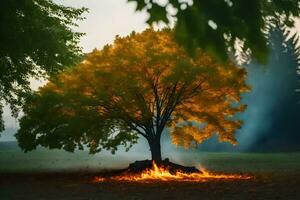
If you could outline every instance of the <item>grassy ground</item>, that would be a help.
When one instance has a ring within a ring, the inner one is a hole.
[[[142,159],[142,156],[132,153],[113,156],[107,154],[103,155],[90,156],[85,152],[70,154],[59,151],[38,151],[27,154],[24,154],[19,151],[0,151],[0,199],[95,199],[105,199],[109,200],[118,199],[126,200],[151,199],[170,199],[174,200],[179,199],[247,199],[251,200],[260,199],[300,199],[300,191],[298,191],[300,184],[300,153],[265,154],[225,153],[184,153],[174,155],[173,160],[182,164],[191,165],[195,165],[200,164],[209,170],[228,173],[245,173],[254,175],[254,179],[237,181],[227,180],[219,180],[200,183],[168,182],[140,183],[111,182],[97,183],[92,182],[93,177],[99,173],[103,169],[123,167],[135,159]]]

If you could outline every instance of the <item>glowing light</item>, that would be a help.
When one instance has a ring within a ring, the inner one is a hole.
[[[251,179],[252,177],[247,175],[233,174],[220,174],[212,173],[201,167],[200,171],[202,172],[198,173],[186,173],[179,171],[174,172],[176,173],[172,173],[166,168],[157,166],[156,163],[153,163],[153,167],[151,169],[143,171],[140,173],[136,174],[125,172],[125,173],[118,176],[111,177],[109,178],[99,177],[95,177],[95,182],[100,182],[112,180],[115,181],[138,181],[142,182],[163,181],[180,181],[199,182],[203,182],[214,179]]]

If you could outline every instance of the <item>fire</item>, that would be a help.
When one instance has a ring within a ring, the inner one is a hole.
[[[156,165],[157,164],[153,162],[153,167],[138,174],[133,174],[127,173],[117,176],[109,178],[97,177],[96,177],[94,181],[97,182],[101,182],[109,180],[124,181],[138,181],[142,182],[161,181],[181,181],[200,182],[204,182],[208,180],[215,179],[249,179],[252,177],[247,175],[231,174],[217,174],[209,172],[205,169],[202,166],[200,169],[201,173],[184,173],[180,171],[174,172],[176,173],[172,173],[166,168],[160,167]]]

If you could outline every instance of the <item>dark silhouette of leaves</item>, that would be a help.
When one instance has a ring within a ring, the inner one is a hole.
[[[269,36],[270,29],[275,27],[276,24],[284,25],[285,30],[290,27],[294,27],[296,17],[300,15],[300,7],[299,0],[208,0],[194,0],[192,5],[188,3],[190,1],[172,0],[168,0],[163,6],[165,7],[170,6],[177,10],[175,30],[177,40],[191,55],[195,55],[195,51],[199,47],[221,61],[226,61],[229,55],[244,54],[244,59],[237,60],[248,62],[251,57],[260,63],[265,64],[268,60],[268,48],[267,44]],[[162,8],[158,9],[156,1],[152,0],[145,1],[143,0],[134,0],[138,3],[140,11],[143,2],[144,7],[151,16],[147,22],[151,25],[154,22],[162,21],[168,23],[167,15],[171,13],[164,13]]]

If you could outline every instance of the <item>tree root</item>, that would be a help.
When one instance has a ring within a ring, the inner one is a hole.
[[[174,174],[179,171],[185,173],[200,173],[202,172],[195,167],[185,166],[170,162],[168,158],[166,158],[166,159],[158,163],[155,164],[159,167],[161,167],[167,169],[172,174]],[[131,163],[127,169],[128,172],[133,173],[138,173],[143,171],[148,170],[153,168],[153,161],[151,160],[143,160],[141,161],[136,161],[133,163]]]

